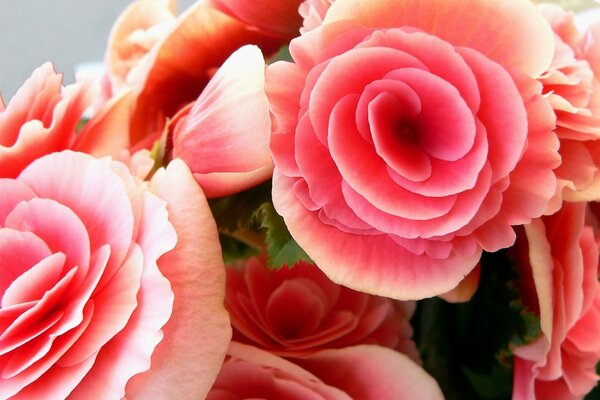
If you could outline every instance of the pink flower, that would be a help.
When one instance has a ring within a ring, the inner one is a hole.
[[[76,138],[76,130],[83,113],[93,100],[94,93],[88,81],[62,87],[62,75],[55,72],[51,63],[45,63],[34,71],[31,76],[18,91],[5,108],[0,97],[0,177],[14,178],[32,161],[42,156],[53,152],[72,148]]]
[[[255,46],[244,46],[233,53],[218,70],[195,102],[188,105],[173,119],[173,157],[182,159],[189,165],[196,179],[202,187],[208,197],[219,197],[229,195],[249,188],[270,178],[272,174],[273,164],[269,148],[269,137],[271,126],[269,110],[269,103],[264,91],[264,76],[265,64],[261,51]]]
[[[396,349],[419,362],[419,357],[415,344],[411,339],[413,331],[409,321],[417,305],[413,302],[400,302],[355,291],[333,283],[315,266],[301,262],[290,268],[285,267],[276,271],[268,271],[264,255],[262,258],[252,258],[243,264],[227,267],[227,291],[225,304],[230,313],[234,334],[234,340],[254,345],[277,355],[288,357],[305,357],[320,350],[343,347],[360,344],[375,344]]]
[[[152,183],[152,191],[128,173],[126,165],[106,159],[97,160],[86,154],[67,151],[48,155],[33,162],[15,179],[0,179],[0,258],[2,282],[0,342],[1,398],[20,399],[58,398],[87,399],[149,398],[147,392],[166,395],[161,398],[195,399],[208,391],[218,371],[230,338],[229,319],[222,305],[224,273],[216,229],[204,197],[183,163],[178,161],[158,173]]]
[[[557,115],[557,126],[556,131],[561,143],[560,148],[562,163],[556,171],[559,191],[556,207],[560,206],[560,196],[569,201],[590,201],[600,198],[600,81],[597,74],[600,74],[600,59],[597,55],[600,50],[600,23],[583,33],[578,32],[573,21],[573,15],[556,6],[546,4],[541,9],[555,32],[556,47],[553,60],[548,70],[539,79]]]
[[[253,398],[272,399],[305,399],[348,400],[353,399],[370,400],[393,399],[397,400],[421,398],[431,400],[444,399],[436,381],[405,355],[386,348],[372,345],[363,345],[319,352],[304,360],[297,365],[260,349],[238,343],[232,342],[221,371],[206,400],[247,399]]]
[[[536,341],[528,345],[514,349],[515,359],[513,400],[548,399],[580,399],[594,387],[598,379],[594,369],[600,358],[600,286],[598,279],[599,254],[592,228],[584,225],[586,203],[565,203],[560,211],[553,216],[535,220],[525,227],[525,236],[518,241],[517,258],[524,282],[522,290],[525,303],[539,314],[542,333]]]
[[[274,159],[273,201],[295,240],[333,281],[359,290],[400,299],[416,299],[440,294],[454,288],[477,264],[482,250],[493,251],[512,245],[516,237],[512,227],[542,215],[557,187],[553,170],[559,164],[558,141],[553,131],[555,116],[548,102],[541,95],[541,84],[534,79],[548,68],[555,45],[550,27],[535,8],[526,1],[434,0],[387,1],[376,0],[336,0],[328,10],[323,25],[292,41],[290,48],[295,63],[279,62],[268,66],[266,87],[274,117],[271,147]]]

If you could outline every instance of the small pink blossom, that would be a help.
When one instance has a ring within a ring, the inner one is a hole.
[[[580,399],[596,385],[598,378],[595,372],[596,365],[600,360],[600,284],[598,280],[599,253],[592,228],[584,225],[586,203],[565,203],[560,211],[552,216],[535,220],[525,227],[525,236],[521,237],[517,246],[517,260],[523,279],[522,294],[526,305],[539,314],[541,326],[541,336],[531,344],[515,348],[514,385],[513,400],[556,399]]]
[[[267,270],[265,257],[252,258],[245,262],[227,268],[227,292],[225,304],[230,313],[234,334],[234,340],[254,345],[277,355],[288,357],[305,357],[320,350],[345,347],[360,344],[376,344],[398,350],[419,362],[419,356],[412,338],[413,331],[409,321],[416,307],[416,302],[400,302],[355,291],[333,283],[315,266],[300,261],[291,268],[285,267],[276,271]]]

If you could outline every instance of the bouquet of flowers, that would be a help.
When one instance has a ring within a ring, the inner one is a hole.
[[[201,0],[179,14],[172,0],[136,0],[118,17],[108,39],[104,75],[65,86],[50,62],[38,67],[9,102],[0,102],[0,399],[386,399],[594,399],[600,350],[600,22],[582,29],[575,24],[574,14],[557,6],[522,0]]]

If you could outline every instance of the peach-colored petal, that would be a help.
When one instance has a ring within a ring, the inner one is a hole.
[[[384,399],[391,399],[406,400],[418,398],[429,399],[443,399],[444,397],[436,381],[411,359],[402,354],[383,347],[368,345],[357,346],[319,352],[298,363],[329,385],[342,389],[353,398],[369,400]]]
[[[450,291],[443,294],[438,297],[440,297],[448,302],[453,303],[460,303],[469,301],[474,295],[478,287],[481,273],[481,269],[479,265],[469,273],[459,284],[459,285]]]
[[[162,131],[166,117],[171,117],[184,105],[196,99],[208,82],[214,69],[220,66],[236,49],[245,44],[256,44],[270,52],[272,48],[278,47],[273,39],[268,39],[255,30],[248,29],[245,24],[201,2],[197,2],[178,18],[176,25],[165,38],[155,45],[144,64],[145,73],[141,73],[136,86],[139,94],[132,119],[131,135],[131,143],[135,144],[148,135]]]
[[[265,66],[262,54],[256,46],[244,46],[232,54],[225,62],[210,81],[184,119],[176,125],[173,138],[173,157],[181,158],[187,163],[208,197],[220,197],[244,190],[269,177],[272,164],[268,143],[271,126],[268,100],[264,92],[264,70]],[[219,173],[225,173],[225,184],[220,185],[218,179]],[[244,176],[248,176],[248,182],[245,182]],[[209,174],[209,180],[203,178]]]
[[[73,150],[87,153],[97,157],[110,156],[115,157],[119,156],[121,152],[129,147],[129,120],[132,110],[134,96],[132,90],[124,91],[119,95],[112,98],[101,107],[95,114],[91,120],[87,122],[84,128],[79,134],[73,146]]]
[[[55,72],[51,63],[45,63],[34,71],[30,77],[11,100],[6,108],[0,112],[0,176],[13,178],[32,161],[46,154],[70,148],[76,136],[76,129],[82,115],[93,100],[94,88],[89,80],[62,87],[62,75]]]
[[[172,317],[163,329],[165,336],[152,356],[152,368],[147,372],[133,378],[127,385],[127,398],[165,398],[192,399],[203,398],[209,390],[218,372],[231,337],[229,317],[223,306],[225,275],[216,226],[202,192],[195,182],[187,166],[180,160],[173,160],[165,170],[159,170],[152,179],[152,191],[166,201],[171,220],[178,233],[178,244],[174,250],[161,258],[158,263],[161,271],[170,282],[175,296]]]
[[[105,61],[107,68],[107,72],[112,91],[117,93],[133,84],[132,77],[137,65],[148,53],[154,44],[163,37],[174,22],[175,17],[169,5],[164,2],[153,0],[140,0],[132,3],[128,8],[124,10],[116,21],[109,36]]]
[[[449,1],[435,0],[412,0],[399,3],[389,0],[336,0],[328,11],[324,23],[329,23],[341,20],[351,20],[356,21],[368,27],[381,28],[405,26],[413,27],[435,35],[457,46],[463,46],[475,49],[503,65],[517,68],[533,77],[537,77],[546,70],[550,63],[554,49],[553,35],[549,26],[541,15],[531,3],[525,1],[513,0],[499,2],[492,0],[453,0]]]
[[[289,361],[271,354],[263,350],[239,343],[232,342],[227,352],[228,356],[223,365],[216,382],[208,395],[207,400],[227,400],[232,398],[248,398],[299,399],[313,398],[327,400],[351,400],[350,396],[339,389],[325,384],[309,372]]]

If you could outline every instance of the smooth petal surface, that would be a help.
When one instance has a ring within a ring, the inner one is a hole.
[[[443,399],[444,397],[436,381],[411,359],[404,355],[382,347],[365,345],[333,350],[328,350],[318,353],[306,360],[299,363],[328,384],[343,390],[355,399],[412,399],[416,398]]]
[[[127,387],[127,398],[133,399],[154,397],[163,398],[194,399],[203,398],[209,390],[218,372],[231,337],[229,317],[223,305],[225,276],[216,226],[204,195],[195,182],[187,166],[180,160],[173,160],[167,168],[156,173],[152,181],[152,191],[166,201],[171,220],[178,233],[178,243],[175,249],[160,259],[158,263],[160,270],[171,283],[175,298],[172,317],[163,329],[165,336],[153,355],[151,371],[131,379]]]
[[[248,188],[270,177],[272,165],[268,142],[271,125],[268,100],[264,91],[264,70],[265,66],[262,54],[256,46],[245,46],[234,52],[215,74],[187,114],[175,127],[173,139],[173,156],[185,160],[208,197],[219,197],[232,194]],[[223,173],[223,184],[219,184],[219,173]]]

